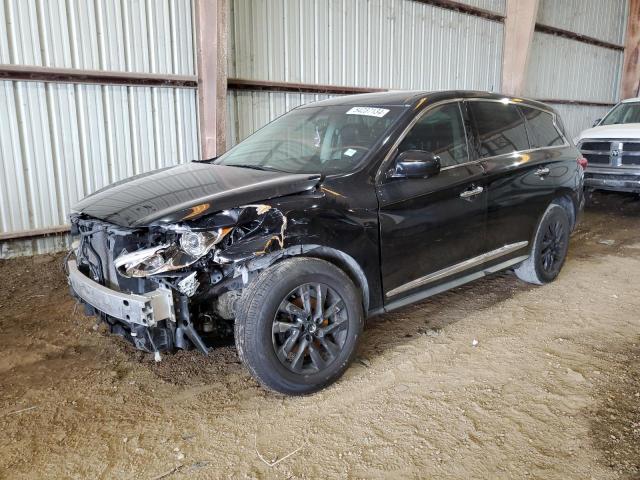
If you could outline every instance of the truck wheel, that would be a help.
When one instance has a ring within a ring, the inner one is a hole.
[[[235,341],[239,356],[254,378],[266,388],[285,394],[300,395],[315,392],[330,384],[340,377],[352,361],[363,326],[363,312],[361,299],[354,284],[346,274],[331,263],[318,259],[300,257],[285,260],[266,269],[245,288],[236,312],[235,331]]]
[[[515,270],[516,275],[522,280],[529,283],[540,285],[553,281],[558,275],[565,261],[568,249],[570,229],[570,222],[566,210],[558,204],[551,204],[545,212],[538,226],[529,258],[519,265]]]

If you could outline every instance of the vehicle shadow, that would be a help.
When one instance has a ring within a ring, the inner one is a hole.
[[[467,284],[429,298],[423,301],[386,314],[371,318],[367,322],[359,350],[359,355],[367,357],[382,355],[387,351],[405,343],[411,338],[421,336],[437,337],[444,328],[451,325],[468,316],[489,308],[518,294],[536,288],[519,280],[511,270],[491,275],[479,281]]]

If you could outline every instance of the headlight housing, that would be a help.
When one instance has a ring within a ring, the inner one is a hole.
[[[181,249],[186,253],[194,257],[200,257],[206,254],[217,241],[220,235],[219,232],[195,232],[189,231],[181,234],[179,242]]]
[[[220,241],[230,229],[219,229],[211,231],[194,232],[188,229],[175,230],[179,232],[177,243],[169,243],[124,254],[115,259],[115,267],[121,275],[131,278],[138,278],[175,270],[190,266],[212,250],[215,245]]]

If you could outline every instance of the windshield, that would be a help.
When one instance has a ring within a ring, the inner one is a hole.
[[[270,123],[217,159],[212,163],[216,164],[295,173],[319,173],[330,174],[351,172],[364,160],[378,141],[382,140],[391,126],[405,110],[405,107],[385,107],[320,106],[295,109]]]
[[[600,125],[626,124],[631,123],[640,123],[640,103],[621,103],[612,110],[602,121]]]

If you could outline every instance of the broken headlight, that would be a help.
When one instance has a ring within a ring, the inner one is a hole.
[[[190,266],[212,250],[215,245],[221,240],[228,231],[227,229],[219,229],[214,231],[196,232],[184,230],[179,233],[179,237],[176,243],[169,243],[128,253],[124,253],[115,259],[115,267],[120,274],[127,277],[143,277],[175,270]]]
[[[193,232],[189,231],[181,234],[179,244],[183,251],[194,257],[200,257],[207,253],[210,249],[217,241],[220,234],[219,232]]]

